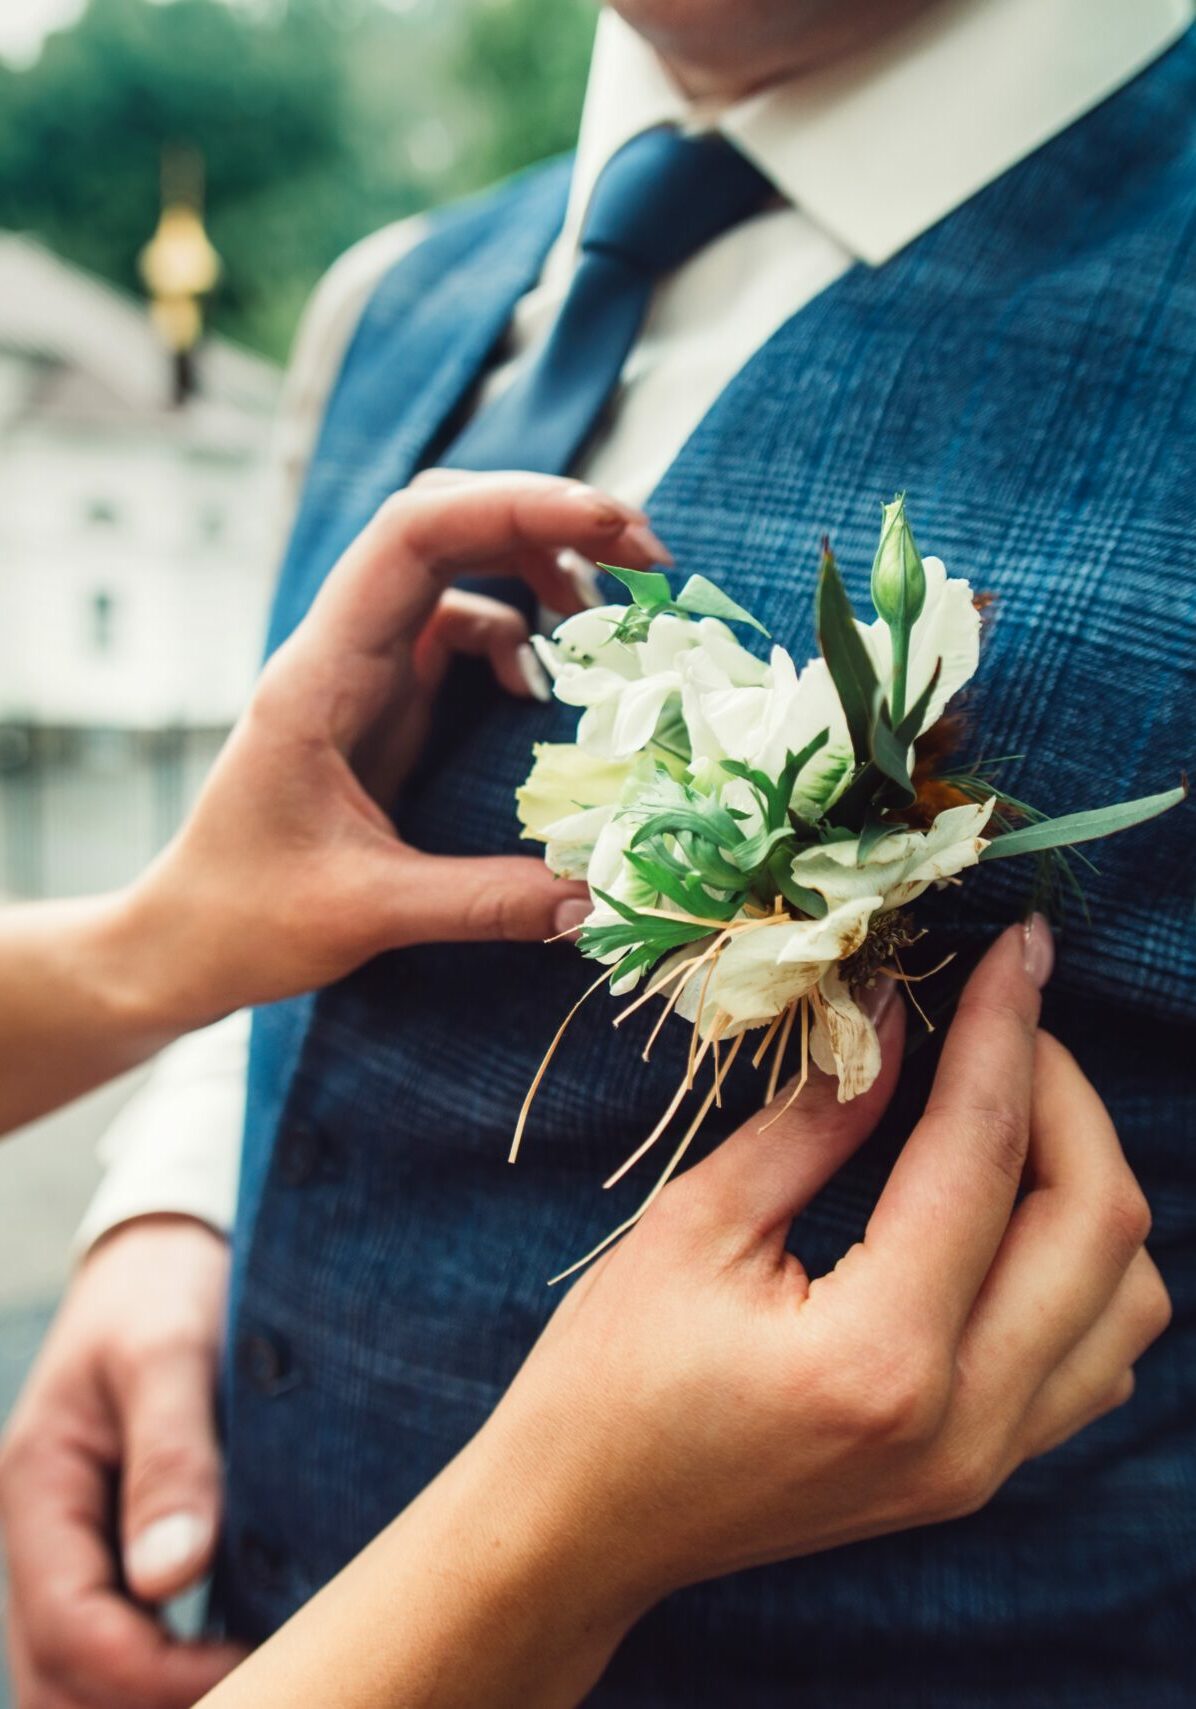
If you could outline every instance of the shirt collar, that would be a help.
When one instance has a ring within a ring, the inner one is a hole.
[[[565,235],[575,241],[596,179],[618,149],[645,130],[667,122],[698,129],[716,125],[775,183],[777,190],[862,261],[879,265],[1135,75],[1181,36],[1193,20],[1191,0],[941,0],[913,24],[828,71],[784,83],[717,112],[688,101],[651,48],[608,7],[601,15],[584,109]]]

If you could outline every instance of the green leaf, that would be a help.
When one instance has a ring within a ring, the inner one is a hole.
[[[901,741],[892,730],[883,690],[877,686],[870,740],[872,760],[881,774],[896,786],[902,797],[901,804],[907,805],[914,800],[915,795],[908,767],[909,744]]]
[[[662,895],[690,913],[728,920],[734,917],[746,899],[747,891],[743,887],[732,897],[714,899],[705,888],[696,873],[683,871],[679,876],[675,863],[662,861],[636,851],[627,851],[625,858],[630,866]]]
[[[715,799],[684,787],[681,799],[662,801],[649,795],[624,812],[625,818],[645,815],[631,839],[631,848],[642,846],[650,838],[664,834],[678,835],[687,832],[706,839],[717,848],[731,848],[744,839],[733,811],[724,807]]]
[[[643,925],[650,928],[653,923],[651,917],[645,917],[631,904],[622,901],[594,886],[591,893],[610,907],[625,920],[637,925]]]
[[[921,726],[931,699],[937,687],[941,675],[942,663],[941,657],[936,663],[932,676],[924,688],[897,727],[895,732],[899,740],[908,748],[920,734]]]
[[[829,741],[829,727],[819,733],[797,753],[789,752],[780,775],[774,779],[764,772],[747,766],[741,762],[726,760],[721,762],[722,771],[750,783],[759,796],[768,829],[778,829],[789,823],[789,809],[797,779],[804,767]]]
[[[659,572],[651,571],[644,572],[600,563],[599,568],[610,574],[627,588],[636,604],[649,611],[672,603],[672,590],[666,576]]]
[[[746,839],[729,853],[733,864],[747,876],[766,863],[774,850],[784,842],[793,843],[793,833],[788,823],[779,827],[765,829]]]
[[[1110,835],[1150,820],[1182,802],[1189,795],[1186,779],[1181,785],[1171,790],[1102,808],[1078,812],[1027,826],[994,839],[980,855],[982,861],[1009,857],[1072,845]]]
[[[828,544],[823,551],[816,599],[815,618],[818,640],[844,711],[856,759],[862,763],[868,759],[870,751],[870,734],[877,683],[874,667],[855,624],[853,610]]]
[[[700,575],[692,575],[676,598],[676,605],[685,613],[719,618],[725,621],[746,623],[767,637],[770,633],[753,615],[733,600],[712,582]]]
[[[769,873],[780,894],[795,908],[812,918],[825,918],[829,907],[821,894],[798,884],[792,877],[789,851],[782,848],[774,851],[769,864]]]
[[[891,823],[879,818],[870,818],[864,826],[860,834],[857,858],[857,865],[865,863],[879,843],[892,834],[905,828],[901,825]]]
[[[686,832],[677,833],[677,840],[688,862],[699,871],[705,883],[717,889],[734,890],[742,885],[743,875],[739,869],[729,864],[715,844],[707,838]]]

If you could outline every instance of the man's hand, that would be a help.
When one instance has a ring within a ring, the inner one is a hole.
[[[154,1217],[128,1224],[103,1241],[88,1258],[66,1297],[11,1421],[0,1459],[0,1497],[10,1577],[10,1661],[18,1709],[187,1709],[236,1663],[240,1652],[227,1644],[176,1642],[155,1621],[151,1607],[194,1583],[210,1566],[221,1511],[221,1469],[213,1418],[213,1398],[228,1276],[228,1250],[224,1240],[190,1218]]]

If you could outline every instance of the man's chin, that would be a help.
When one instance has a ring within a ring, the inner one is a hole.
[[[607,5],[656,49],[673,75],[691,97],[734,99],[796,76],[812,73],[855,52],[934,5],[939,0],[866,0],[845,7],[840,0],[606,0]]]

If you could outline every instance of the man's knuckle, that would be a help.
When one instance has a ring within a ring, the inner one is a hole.
[[[164,1368],[206,1364],[214,1356],[214,1343],[211,1335],[194,1323],[162,1323],[147,1322],[129,1324],[113,1334],[107,1351],[118,1389],[126,1393],[153,1381],[160,1381]]]
[[[139,1508],[163,1493],[209,1481],[214,1474],[210,1452],[200,1440],[185,1441],[172,1439],[142,1444],[125,1469],[127,1499],[130,1507]]]

